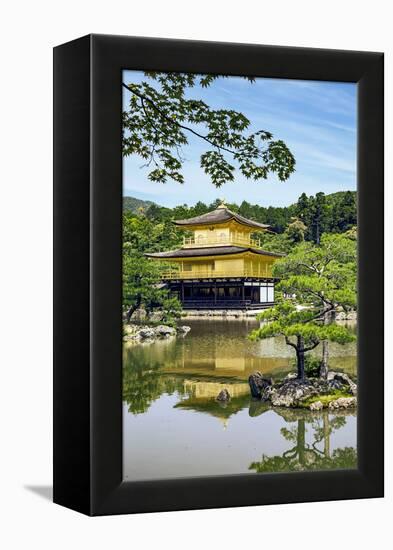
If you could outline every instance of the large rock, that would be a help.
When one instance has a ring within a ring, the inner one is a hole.
[[[248,381],[250,388],[252,397],[260,399],[262,398],[262,395],[265,389],[271,386],[273,382],[272,379],[264,378],[260,372],[255,372],[249,376]]]
[[[285,382],[273,388],[270,394],[270,398],[272,405],[282,407],[296,407],[303,401],[318,394],[318,391],[308,380],[302,381],[296,379]]]
[[[171,336],[176,334],[176,330],[172,327],[164,325],[159,325],[154,329],[157,336],[163,338]]]
[[[338,389],[342,389],[343,386],[348,386],[350,391],[355,397],[357,394],[357,384],[345,373],[330,371],[327,378],[329,385],[333,388]]]
[[[154,329],[152,328],[147,327],[140,330],[139,330],[138,334],[141,339],[152,339],[154,338],[156,334]]]
[[[221,390],[218,395],[217,394],[216,400],[220,402],[226,402],[230,401],[231,397],[228,390],[226,388],[222,390]]]
[[[357,405],[357,398],[355,397],[350,397],[346,398],[342,397],[330,402],[329,405],[329,409],[337,409],[344,408],[342,409],[355,408]]]

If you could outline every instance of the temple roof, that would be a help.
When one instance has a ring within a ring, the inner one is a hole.
[[[164,259],[177,258],[185,258],[209,256],[230,255],[250,252],[255,254],[276,257],[281,257],[285,255],[283,254],[270,252],[250,247],[228,246],[223,246],[219,247],[188,248],[187,248],[164,252],[154,253],[147,253],[146,256],[153,258],[160,258]]]
[[[269,225],[264,224],[251,220],[231,211],[223,204],[216,209],[203,215],[181,220],[174,220],[173,224],[180,226],[203,225],[210,225],[223,223],[232,220],[234,220],[243,225],[260,229],[265,229],[269,227]]]

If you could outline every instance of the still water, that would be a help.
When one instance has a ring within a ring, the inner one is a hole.
[[[247,340],[247,334],[258,325],[256,321],[234,320],[186,320],[192,330],[185,336],[141,344],[125,344],[123,364],[123,471],[125,480],[137,480],[263,472],[294,471],[315,469],[356,468],[356,413],[346,411],[313,413],[297,409],[272,409],[267,405],[251,399],[247,379],[249,374],[257,370],[278,380],[293,369],[293,354],[281,337],[253,343]],[[342,346],[330,344],[330,367],[356,377],[356,348],[354,344]],[[227,388],[233,399],[227,404],[220,404],[215,399],[220,390]]]

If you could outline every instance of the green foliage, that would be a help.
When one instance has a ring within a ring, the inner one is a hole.
[[[297,204],[286,207],[264,207],[244,201],[239,205],[235,204],[227,204],[230,209],[247,218],[270,225],[275,234],[267,233],[263,234],[264,246],[267,250],[289,252],[293,247],[293,243],[298,243],[303,240],[312,241],[311,227],[315,226],[310,216],[307,197],[304,193],[299,199]],[[320,233],[344,233],[351,236],[356,240],[356,192],[347,191],[325,196],[327,207],[324,224],[320,226]],[[215,209],[220,203],[219,198],[210,204],[206,204],[200,201],[193,206],[182,205],[171,208],[162,207],[149,201],[143,201],[130,197],[124,197],[124,210],[140,216],[145,216],[152,221],[159,223],[173,219],[179,219],[201,215]],[[340,208],[340,204],[344,201],[346,196],[353,203],[353,208]],[[302,209],[299,210],[299,202],[305,210],[301,216]],[[337,222],[337,211],[339,215],[340,223]]]
[[[320,401],[324,407],[328,406],[330,402],[334,401],[340,398],[346,398],[353,397],[353,394],[349,393],[350,392],[343,390],[335,389],[326,394],[322,394],[310,397],[300,402],[299,406],[308,409],[311,404]]]
[[[132,197],[126,196],[123,199],[123,212],[130,212],[134,214],[142,214],[152,206],[155,204],[151,201],[143,200]]]
[[[298,245],[284,258],[274,263],[274,275],[282,278],[281,282],[277,285],[277,289],[287,295],[296,295],[297,303],[303,305],[309,305],[314,306],[322,303],[328,306],[333,310],[340,306],[347,309],[356,307],[356,277],[357,267],[356,263],[357,255],[356,241],[349,235],[326,234],[321,237],[320,246],[316,246],[309,242],[305,242]]]
[[[306,353],[305,358],[305,372],[307,376],[307,377],[312,378],[318,377],[319,375],[321,360]],[[296,361],[293,361],[293,367],[296,368],[297,366]]]
[[[310,242],[304,242],[293,248],[288,255],[275,263],[273,271],[275,276],[282,278],[276,286],[278,297],[276,305],[259,315],[259,319],[266,322],[250,334],[251,340],[264,339],[279,335],[284,335],[287,344],[295,349],[297,356],[298,377],[303,378],[305,369],[304,354],[313,349],[322,341],[331,341],[343,344],[353,341],[355,337],[347,327],[330,322],[329,316],[341,308],[347,309],[356,307],[356,241],[348,235],[323,234],[318,247]]]
[[[291,243],[299,243],[305,241],[305,235],[307,230],[307,226],[303,222],[297,218],[294,218],[292,222],[290,223],[285,231],[285,233]]]
[[[282,335],[288,338],[289,342],[293,343],[291,337],[302,337],[304,341],[305,351],[310,346],[316,347],[319,342],[323,340],[329,340],[341,344],[349,343],[356,338],[346,327],[333,324],[327,325],[320,324],[322,315],[317,308],[300,310],[297,310],[294,305],[287,300],[283,300],[273,307],[260,314],[258,320],[269,321],[250,333],[249,338],[253,341],[272,337]]]
[[[160,292],[164,293],[159,303],[160,315],[160,322],[166,324],[166,325],[176,327],[176,321],[181,315],[182,309],[181,304],[177,298],[172,296],[167,295],[169,291],[163,290]],[[157,307],[157,301],[155,301],[150,308],[148,306],[147,311],[148,313],[154,311],[154,308]]]
[[[229,109],[214,109],[201,100],[191,98],[193,88],[198,84],[205,88],[212,84],[219,76],[176,73],[145,72],[145,81],[139,84],[122,84],[130,93],[128,108],[123,114],[123,156],[136,154],[146,161],[145,166],[149,168],[148,178],[153,182],[165,183],[169,178],[179,183],[184,183],[184,177],[181,171],[185,159],[181,148],[189,143],[189,136],[193,135],[205,143],[208,150],[201,154],[200,165],[216,187],[234,179],[235,162],[244,177],[255,180],[266,179],[270,173],[275,173],[280,181],[286,181],[295,169],[295,159],[283,140],[274,140],[270,132],[263,130],[248,132],[251,121],[242,113]]]
[[[304,192],[299,198],[295,208],[295,214],[306,226],[305,238],[319,244],[321,236],[324,232],[339,233],[346,232],[356,225],[357,221],[356,192],[350,191],[344,191],[325,196],[324,193],[318,193],[314,196],[307,197]]]
[[[177,298],[171,297],[168,290],[161,285],[162,272],[167,266],[162,263],[153,262],[144,256],[144,252],[161,250],[168,244],[178,245],[179,238],[170,222],[165,222],[161,224],[156,224],[143,216],[135,216],[127,212],[123,217],[123,306],[127,311],[128,319],[140,308],[144,308],[149,318],[154,312],[160,321],[173,326],[181,311],[181,305]]]

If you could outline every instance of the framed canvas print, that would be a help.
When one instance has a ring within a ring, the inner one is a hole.
[[[54,48],[54,502],[90,515],[96,515],[374,497],[383,496],[383,54],[375,53],[91,35]]]

